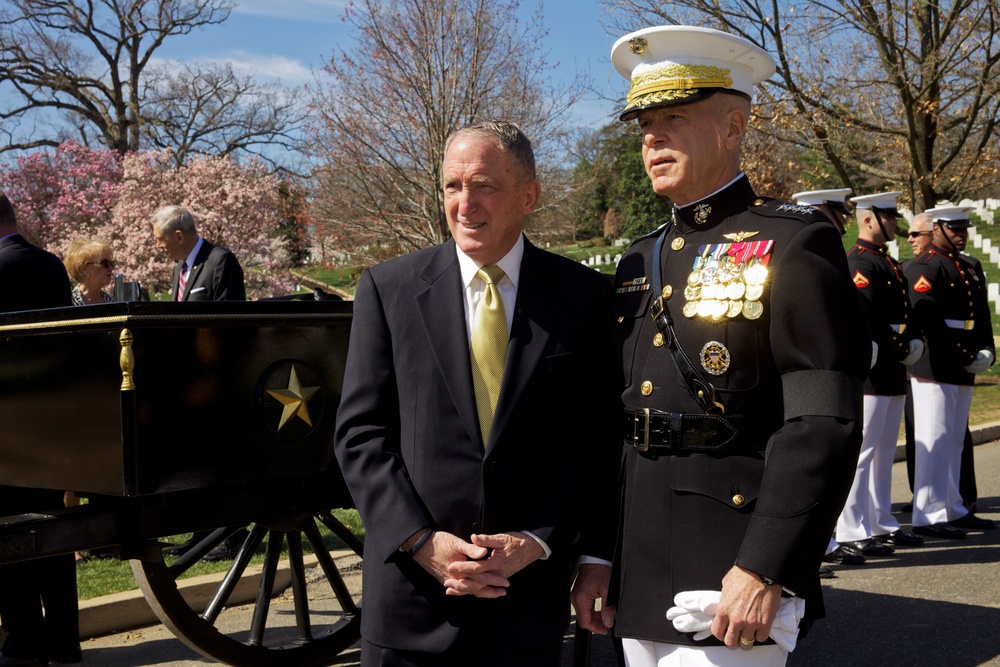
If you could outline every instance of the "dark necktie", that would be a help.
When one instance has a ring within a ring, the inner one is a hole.
[[[186,260],[182,262],[178,279],[178,288],[176,296],[176,301],[182,301],[186,288],[186,283],[187,265]]]

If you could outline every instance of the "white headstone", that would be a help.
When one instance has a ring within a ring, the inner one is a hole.
[[[996,301],[1000,295],[1000,283],[988,283],[988,300],[992,301]]]

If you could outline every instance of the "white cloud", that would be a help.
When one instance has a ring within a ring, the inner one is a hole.
[[[233,51],[228,55],[190,58],[183,62],[194,65],[229,64],[237,74],[249,75],[260,81],[273,81],[287,87],[298,87],[313,80],[312,71],[298,60],[284,56],[255,54],[242,51]],[[172,73],[180,70],[183,66],[181,60],[153,58],[150,65]]]
[[[233,12],[274,18],[300,21],[333,23],[340,22],[347,2],[343,0],[238,0]]]
[[[230,63],[235,71],[252,75],[258,78],[268,78],[277,80],[286,85],[299,85],[311,81],[313,78],[311,70],[296,59],[280,55],[267,55],[255,54],[242,51],[235,51],[231,56],[220,59],[224,62]]]

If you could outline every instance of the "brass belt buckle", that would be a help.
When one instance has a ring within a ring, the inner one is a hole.
[[[650,408],[642,408],[636,410],[634,416],[633,441],[633,445],[639,452],[644,453],[649,451],[650,410]],[[641,443],[638,432],[638,429],[641,417],[644,422],[643,437]]]

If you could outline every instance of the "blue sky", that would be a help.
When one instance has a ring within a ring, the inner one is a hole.
[[[346,46],[352,38],[350,26],[342,22],[344,0],[236,0],[237,5],[229,19],[221,25],[206,27],[191,34],[166,41],[157,54],[160,58],[193,61],[228,60],[236,68],[259,76],[279,78],[284,84],[297,87],[313,81],[313,70],[317,70],[337,45]],[[549,32],[549,62],[559,62],[556,77],[571,79],[576,70],[588,73],[593,84],[612,97],[624,94],[624,82],[610,66],[609,54],[614,38],[606,34],[600,23],[603,11],[596,0],[554,0],[544,3],[544,24]],[[591,94],[568,112],[567,121],[577,126],[598,125],[609,121],[614,105]],[[525,1],[521,5],[525,15],[535,9],[536,3]]]

